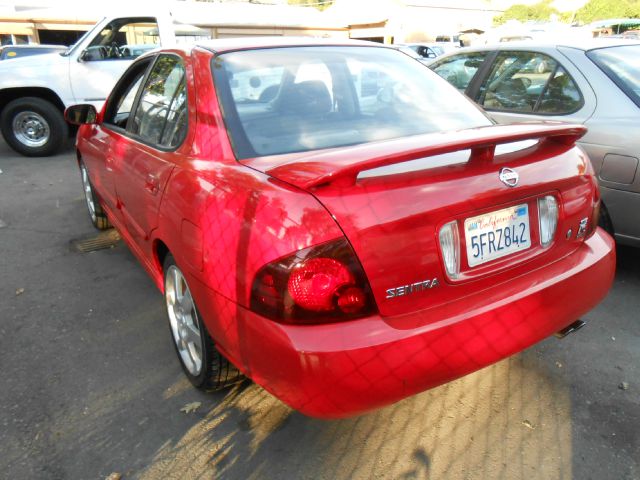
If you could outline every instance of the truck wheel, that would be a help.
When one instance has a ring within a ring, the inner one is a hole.
[[[64,144],[68,136],[68,126],[64,120],[63,115],[53,104],[46,100],[35,97],[24,97],[12,101],[7,104],[0,115],[0,127],[4,138],[8,145],[17,152],[23,155],[32,157],[43,156],[49,156],[57,152]]]
[[[239,382],[244,378],[234,365],[229,362],[215,347],[214,343],[205,327],[192,297],[184,275],[176,264],[172,255],[168,254],[164,262],[164,283],[166,307],[172,339],[183,371],[194,386],[207,391],[218,390]]]

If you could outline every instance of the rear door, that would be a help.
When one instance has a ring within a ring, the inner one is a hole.
[[[510,123],[537,120],[554,120],[575,123],[584,123],[595,111],[595,95],[584,77],[567,58],[555,49],[548,51],[528,51],[522,50],[500,51],[483,75],[467,93],[475,101],[498,123]]]
[[[149,234],[156,226],[158,212],[163,191],[175,165],[174,160],[182,155],[179,150],[186,137],[188,124],[187,87],[185,63],[181,57],[171,54],[163,54],[158,56],[145,79],[132,114],[127,123],[126,134],[117,153],[118,159],[115,177],[118,202],[122,217],[133,238],[145,252],[148,246]]]

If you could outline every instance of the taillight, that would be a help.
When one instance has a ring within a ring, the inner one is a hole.
[[[555,197],[551,195],[546,196],[538,199],[539,228],[541,245],[545,247],[549,246],[554,239],[558,221],[559,211],[557,201]]]
[[[460,270],[460,242],[457,223],[455,220],[442,226],[439,232],[439,240],[445,266],[446,272],[449,278],[454,279],[458,277]]]
[[[358,318],[372,314],[375,310],[375,305],[368,282],[361,266],[346,239],[338,240],[301,250],[291,255],[268,264],[260,269],[253,282],[251,296],[251,310],[278,322],[303,324],[328,323]]]

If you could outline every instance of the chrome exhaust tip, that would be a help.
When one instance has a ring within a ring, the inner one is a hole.
[[[573,333],[585,326],[587,323],[579,319],[569,325],[555,334],[555,337],[561,339],[572,333]]]

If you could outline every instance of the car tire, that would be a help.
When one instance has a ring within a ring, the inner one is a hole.
[[[91,183],[87,169],[83,162],[80,162],[80,171],[84,194],[85,194],[85,201],[90,218],[91,221],[95,228],[99,230],[105,230],[112,227],[106,214],[104,211]]]
[[[13,100],[7,104],[0,115],[0,129],[5,140],[12,149],[25,156],[32,157],[50,156],[56,153],[67,141],[69,133],[69,129],[60,110],[49,101],[35,97],[26,97]]]
[[[203,322],[200,314],[191,295],[186,279],[171,254],[168,254],[163,264],[165,301],[170,333],[181,367],[191,383],[197,388],[207,391],[216,391],[240,382],[245,378],[235,366],[224,357],[217,349]]]
[[[612,236],[614,236],[614,231],[613,224],[610,217],[607,209],[603,203],[601,203],[600,210],[600,214],[598,224],[601,228],[603,228],[606,232]]]

